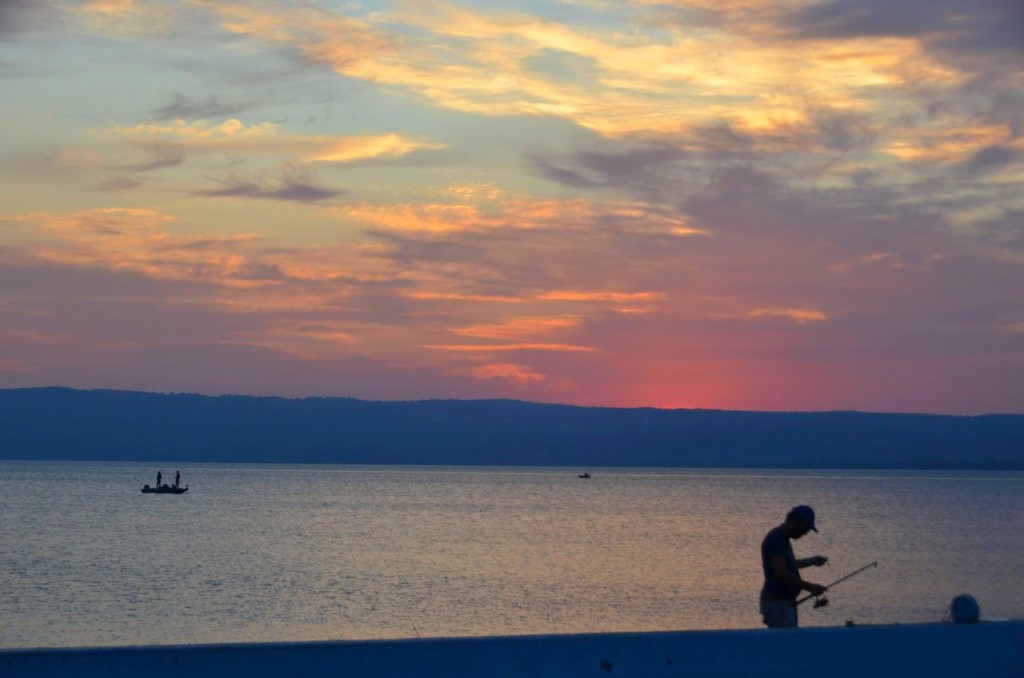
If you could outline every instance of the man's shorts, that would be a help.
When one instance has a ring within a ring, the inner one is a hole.
[[[797,608],[794,601],[786,600],[771,599],[760,601],[760,609],[764,624],[770,628],[792,628],[798,626],[798,621]]]

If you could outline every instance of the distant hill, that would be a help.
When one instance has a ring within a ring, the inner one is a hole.
[[[1024,469],[1024,415],[953,416],[848,412],[787,413],[575,407],[506,400],[374,402],[343,398],[278,398],[38,388],[0,390],[0,459],[232,462],[571,466],[825,468],[937,468]]]

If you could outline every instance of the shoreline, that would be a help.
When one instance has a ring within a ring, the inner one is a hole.
[[[79,676],[189,676],[193,678],[233,675],[255,678],[285,675],[406,676],[412,675],[441,678],[470,675],[505,676],[758,676],[823,667],[831,678],[924,675],[1020,676],[1024,665],[1024,619],[960,624],[947,623],[808,628],[788,630],[744,630],[405,639],[390,640],[80,648],[0,649],[0,666],[8,678]]]

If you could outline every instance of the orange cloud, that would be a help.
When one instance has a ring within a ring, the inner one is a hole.
[[[526,385],[547,381],[548,377],[525,366],[513,363],[489,363],[471,368],[465,372],[475,379],[484,380],[498,379],[515,384]]]
[[[126,38],[145,38],[153,36],[168,36],[174,33],[182,11],[187,10],[187,6],[162,5],[151,2],[135,2],[135,0],[88,0],[78,7],[72,4],[67,9],[73,14],[77,13],[82,17],[86,25],[105,34]]]
[[[330,211],[348,220],[380,228],[399,231],[438,233],[506,228],[525,229],[574,229],[587,228],[597,220],[616,219],[624,230],[641,233],[661,233],[682,237],[709,234],[705,231],[689,227],[683,219],[663,215],[645,204],[622,201],[592,201],[580,198],[564,200],[540,199],[507,194],[491,186],[481,188],[454,186],[442,191],[448,202],[406,203],[393,204],[379,203],[350,203],[332,207]]]
[[[438,233],[471,229],[491,228],[507,224],[505,220],[492,217],[482,212],[475,206],[462,204],[392,205],[373,203],[355,203],[333,208],[335,212],[354,222],[400,231],[420,231]]]
[[[520,344],[490,345],[464,344],[420,345],[419,348],[442,351],[463,352],[475,353],[480,352],[536,351],[573,352],[590,352],[599,350],[594,347],[547,343],[522,343]]]
[[[354,221],[390,229],[406,231],[445,232],[467,230],[484,230],[498,228],[513,228],[526,229],[548,227],[572,227],[595,217],[615,209],[609,206],[590,203],[584,199],[550,200],[515,197],[504,198],[480,204],[458,203],[397,204],[363,203],[348,204],[333,208],[336,213]]]
[[[454,332],[461,335],[477,338],[504,340],[520,340],[564,332],[579,327],[582,322],[582,318],[575,316],[566,317],[523,317],[511,319],[501,323],[485,324],[455,328]]]
[[[903,161],[928,163],[945,162],[960,163],[984,148],[998,144],[1003,144],[1008,148],[1024,150],[1024,138],[1011,138],[1011,132],[1003,125],[997,125],[974,122],[967,123],[957,118],[946,117],[933,123],[924,129],[915,129],[891,133],[887,141],[882,147],[882,151]]]
[[[524,297],[471,294],[467,294],[452,292],[420,291],[400,291],[400,295],[414,299],[447,301],[460,302],[464,301],[494,303],[519,303],[525,301]]]
[[[115,14],[129,12],[133,10],[135,5],[134,0],[87,0],[81,10],[88,13],[109,14]]]
[[[616,303],[631,302],[650,302],[662,300],[667,296],[663,293],[649,292],[638,292],[630,293],[603,291],[560,290],[545,293],[538,295],[539,299],[551,301],[612,302]]]
[[[876,252],[862,256],[828,267],[828,270],[840,271],[868,267],[880,267],[892,269],[901,269],[907,266],[899,254],[891,252]]]
[[[358,341],[350,332],[351,325],[317,323],[291,324],[284,320],[271,325],[254,336],[250,334],[238,339],[248,345],[261,346],[309,361],[326,361],[349,354]]]
[[[312,61],[329,65],[341,75],[414,92],[444,108],[489,115],[558,115],[610,137],[639,133],[679,137],[677,132],[726,118],[741,131],[756,135],[808,126],[808,92],[813,92],[813,106],[848,110],[876,109],[871,88],[926,82],[953,83],[962,77],[928,56],[914,38],[882,38],[792,42],[772,34],[769,5],[753,2],[713,3],[715,11],[746,15],[741,31],[728,22],[692,31],[667,23],[649,32],[574,27],[514,11],[476,11],[447,2],[431,1],[404,5],[398,9],[355,18],[331,11],[227,2],[202,4],[227,32],[294,47]],[[577,71],[572,79],[558,78],[538,63],[570,57]],[[783,133],[794,144],[806,143],[807,134]]]
[[[962,156],[962,143],[954,139],[930,147],[891,124],[893,106],[916,109],[915,89],[953,90],[969,77],[926,51],[918,37],[862,37],[839,40],[792,40],[783,34],[772,19],[809,4],[803,0],[772,3],[749,0],[679,2],[671,0],[638,0],[637,5],[677,5],[714,11],[722,20],[691,29],[652,14],[639,21],[637,31],[573,26],[506,9],[482,11],[439,0],[403,4],[390,11],[363,13],[355,3],[335,11],[302,3],[292,5],[194,0],[177,8],[115,0],[92,0],[80,10],[97,28],[119,34],[170,33],[181,17],[203,10],[225,32],[292,49],[346,77],[413,92],[439,107],[485,115],[561,116],[607,137],[639,135],[690,148],[703,143],[689,133],[724,121],[753,148],[779,154],[830,151],[821,141],[815,111],[828,110],[878,116],[864,136],[878,139],[886,154],[908,162]],[[277,134],[274,138],[190,137],[177,141],[200,149],[288,155],[310,162],[351,162],[380,157],[395,157],[438,145],[431,142],[388,135],[347,140],[318,137],[300,138]],[[961,116],[936,134],[950,135],[969,122]],[[231,121],[202,130],[188,124],[189,132],[229,132]],[[620,3],[595,6],[621,12]],[[574,77],[559,76],[568,67]]]
[[[177,236],[164,231],[163,227],[175,221],[175,217],[150,209],[126,208],[98,208],[61,214],[37,213],[12,217],[15,221],[37,224],[59,238],[42,239],[29,250],[37,258],[62,265],[99,266],[115,270],[132,270],[152,277],[190,279],[209,276],[229,276],[244,269],[245,259],[237,251],[240,246],[252,241],[254,236],[242,234],[229,236]]]
[[[113,126],[103,131],[104,135],[132,137],[148,140],[173,137],[196,140],[263,137],[276,134],[278,126],[274,123],[264,122],[247,126],[237,119],[230,119],[214,126],[204,119],[189,123],[181,118],[168,123],[140,123],[131,127]]]
[[[758,308],[747,313],[747,317],[752,318],[781,318],[791,320],[798,324],[803,324],[827,320],[829,317],[820,311],[812,309],[778,308]]]
[[[176,221],[174,217],[149,208],[98,208],[83,210],[62,214],[38,213],[9,217],[14,220],[40,223],[48,228],[67,233],[76,233],[97,236],[116,236],[152,230]]]
[[[102,132],[102,136],[144,142],[159,142],[173,148],[204,152],[287,156],[306,162],[333,163],[346,163],[379,158],[399,157],[418,150],[443,148],[438,143],[407,138],[397,134],[350,136],[299,135],[282,133],[274,122],[261,122],[247,125],[236,119],[230,119],[219,124],[213,124],[203,120],[188,122],[179,119],[168,123],[143,123],[129,127],[113,126]]]

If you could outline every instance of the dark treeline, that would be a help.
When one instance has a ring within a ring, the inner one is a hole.
[[[529,403],[511,400],[374,402],[342,398],[294,399],[37,388],[0,390],[0,459],[101,460],[288,463],[427,464],[690,467],[830,468],[938,468],[1024,469],[1024,415],[953,416],[848,412],[792,413],[601,408]]]

